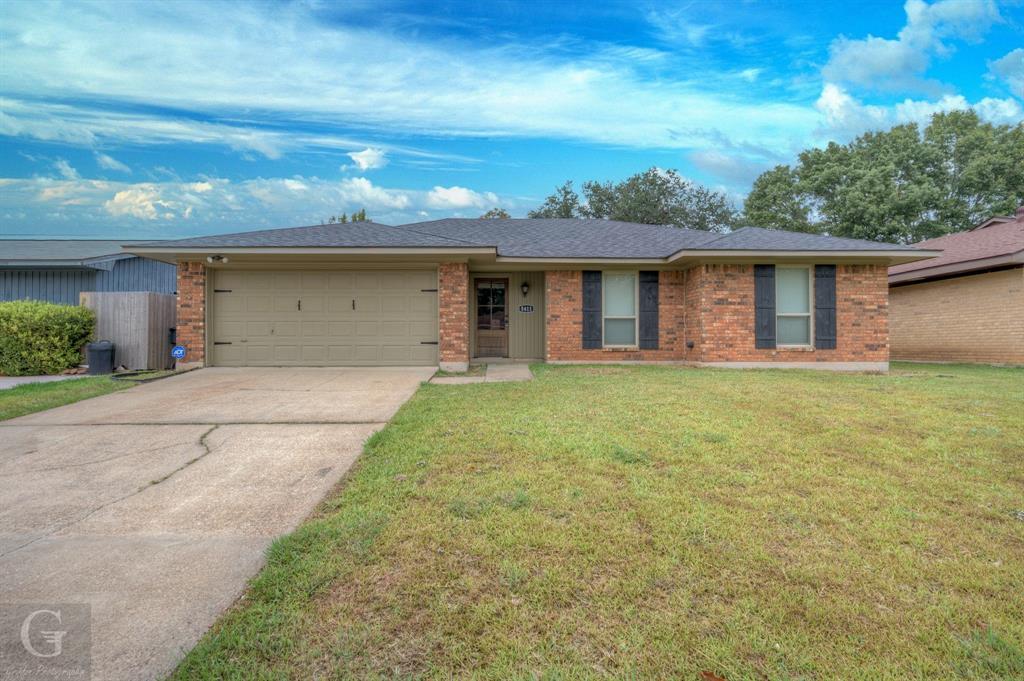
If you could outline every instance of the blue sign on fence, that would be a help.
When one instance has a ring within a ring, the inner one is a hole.
[[[172,348],[171,354],[174,359],[183,359],[186,355],[186,348],[181,345],[177,345]]]

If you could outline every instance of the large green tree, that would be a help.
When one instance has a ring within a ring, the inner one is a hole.
[[[910,243],[969,228],[993,214],[1011,213],[1024,198],[1024,124],[996,126],[982,122],[972,110],[935,114],[922,132],[916,124],[899,125],[889,130],[866,133],[845,145],[835,143],[802,152],[795,167],[778,166],[758,177],[744,204],[744,222],[768,228],[807,231],[874,240]]]
[[[651,224],[667,224],[708,231],[727,231],[734,223],[736,212],[725,195],[689,181],[682,177],[674,170],[663,170],[653,167],[617,183],[592,181],[585,182],[582,187],[583,201],[574,190],[571,182],[567,182],[550,195],[539,208],[529,213],[532,218],[553,218],[557,217],[596,218]]]

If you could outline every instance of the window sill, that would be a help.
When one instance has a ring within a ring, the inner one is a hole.
[[[816,349],[812,346],[808,345],[777,345],[775,349],[780,350],[800,352],[812,352]]]
[[[635,352],[639,350],[639,346],[633,345],[635,346],[603,346],[600,350],[607,352]]]

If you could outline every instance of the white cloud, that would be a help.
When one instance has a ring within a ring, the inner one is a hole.
[[[179,205],[163,198],[158,187],[152,184],[142,184],[134,187],[116,192],[112,198],[104,202],[104,207],[112,216],[128,216],[145,220],[172,219],[176,216],[176,209]]]
[[[347,154],[361,171],[381,168],[387,165],[388,160],[383,149],[373,147],[369,147],[359,152],[350,152]]]
[[[449,135],[554,137],[649,148],[712,148],[717,134],[787,149],[816,124],[817,115],[809,107],[783,102],[766,104],[751,97],[737,81],[736,91],[708,90],[705,79],[691,79],[688,71],[669,70],[653,81],[644,70],[659,61],[631,59],[629,51],[564,52],[556,44],[474,46],[456,41],[429,41],[339,22],[325,23],[308,2],[250,5],[195,4],[186,12],[164,12],[147,3],[130,3],[116,14],[97,12],[83,6],[14,3],[5,14],[5,90],[20,108],[2,107],[0,132],[83,144],[191,142],[214,143],[275,158],[291,150],[325,143],[344,151],[380,147],[392,158],[399,152],[387,146],[361,142],[327,132],[336,121],[395,134],[444,133]],[[166,117],[150,113],[111,114],[83,102],[99,99],[196,113]],[[692,41],[711,37],[704,26],[687,28]],[[242,119],[267,121],[265,128],[242,123]],[[136,39],[126,42],[119,37],[127,31]],[[320,133],[302,132],[306,122]]]
[[[499,202],[497,195],[491,192],[480,193],[463,187],[456,186],[448,187],[435,186],[427,195],[427,205],[432,208],[439,209],[446,209],[485,208],[492,207]]]
[[[210,177],[194,181],[128,182],[88,179],[79,177],[62,179],[39,177],[23,179],[0,179],[0,215],[21,213],[23,217],[10,221],[11,227],[34,227],[45,216],[50,224],[67,221],[84,228],[92,228],[107,233],[128,228],[142,231],[162,225],[163,235],[174,233],[178,224],[187,220],[191,231],[219,232],[320,223],[330,216],[365,208],[372,219],[385,223],[396,224],[422,219],[426,216],[443,217],[458,209],[488,208],[500,204],[514,209],[519,201],[511,198],[500,199],[495,193],[460,187],[435,187],[429,191],[378,186],[363,176],[333,180],[312,177],[294,176],[277,178],[261,178],[239,181]]]
[[[71,180],[78,179],[80,176],[77,170],[70,165],[69,162],[62,158],[58,158],[54,163],[53,166],[63,178]]]
[[[755,82],[763,71],[763,69],[759,68],[748,68],[740,71],[738,75],[744,80],[748,82]]]
[[[1011,92],[1018,97],[1024,98],[1024,48],[1017,48],[1007,54],[1003,57],[989,63],[990,74],[1003,80],[1008,84]]]
[[[992,24],[1002,20],[993,0],[942,0],[929,4],[921,0],[907,0],[904,6],[907,22],[895,40],[869,35],[863,39],[851,39],[841,35],[830,45],[830,59],[822,71],[827,81],[858,86],[876,90],[891,90],[911,88],[936,91],[941,87],[936,83],[928,83],[922,78],[933,56],[946,56],[954,50],[947,40],[956,39],[974,42],[979,41]]]
[[[896,124],[914,122],[923,127],[927,125],[933,113],[970,109],[976,111],[981,119],[994,124],[1015,124],[1024,119],[1024,110],[1016,99],[1008,99],[985,98],[973,103],[961,95],[946,95],[934,100],[913,100],[908,98],[892,106],[867,105],[851,95],[842,87],[832,83],[826,83],[815,107],[822,113],[825,126],[820,132],[827,136],[845,140],[869,130],[884,129]]]
[[[98,152],[94,152],[97,163],[101,168],[122,172],[130,174],[132,171],[127,165],[117,160],[106,154]]]

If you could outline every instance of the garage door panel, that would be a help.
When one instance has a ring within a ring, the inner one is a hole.
[[[327,329],[328,325],[326,321],[314,321],[312,322],[302,322],[301,327],[301,334],[304,339],[308,339],[321,338],[327,336]]]
[[[303,362],[318,364],[322,363],[327,358],[326,346],[322,345],[316,345],[304,344],[301,348],[301,355]]]
[[[360,290],[378,290],[381,286],[381,274],[376,272],[356,272],[355,277],[355,289]]]
[[[353,361],[355,354],[353,345],[349,344],[342,345],[334,344],[328,345],[328,352],[327,357],[329,362],[344,364]]]
[[[277,290],[296,290],[301,288],[301,279],[302,273],[298,272],[275,272],[271,274],[271,279],[273,283],[273,287]]]
[[[272,324],[272,334],[287,339],[299,336],[299,329],[300,327],[298,322],[276,322]]]
[[[355,334],[355,323],[350,321],[330,321],[328,324],[328,335],[334,338],[341,338],[350,337]]]
[[[245,338],[250,340],[259,339],[267,339],[271,334],[271,323],[264,321],[250,321],[243,324],[239,323],[240,326],[239,331],[236,335],[238,339]]]
[[[423,293],[421,297],[409,298],[409,313],[419,317],[428,316],[436,320],[437,300],[436,294]]]
[[[414,341],[420,342],[433,340],[436,334],[436,328],[433,322],[419,321],[411,321],[409,324],[409,336]]]
[[[356,311],[359,316],[364,317],[368,315],[376,315],[381,312],[380,303],[380,297],[376,295],[369,295],[361,294],[355,296],[356,304]]]
[[[327,287],[329,275],[324,272],[305,272],[301,274],[301,289],[306,290],[324,291]]]
[[[354,289],[355,277],[351,272],[333,272],[328,274],[328,290],[333,291],[350,291]]]
[[[304,294],[301,298],[302,313],[313,314],[323,312],[325,309],[325,300],[323,296],[319,295],[314,295]]]
[[[242,280],[238,286],[246,289],[250,289],[262,291],[274,289],[273,273],[269,272],[246,272],[242,274]]]
[[[380,362],[380,345],[359,344],[355,346],[355,353],[354,357],[355,361],[370,364]]]
[[[257,295],[251,295],[246,297],[243,307],[246,313],[254,313],[259,314],[272,312],[273,308],[273,299],[271,296]]]
[[[219,270],[213,273],[214,288],[231,290],[215,296],[211,310],[211,341],[231,342],[212,351],[213,363],[224,366],[430,364],[437,363],[437,345],[422,345],[437,339],[436,271],[229,271]]]

